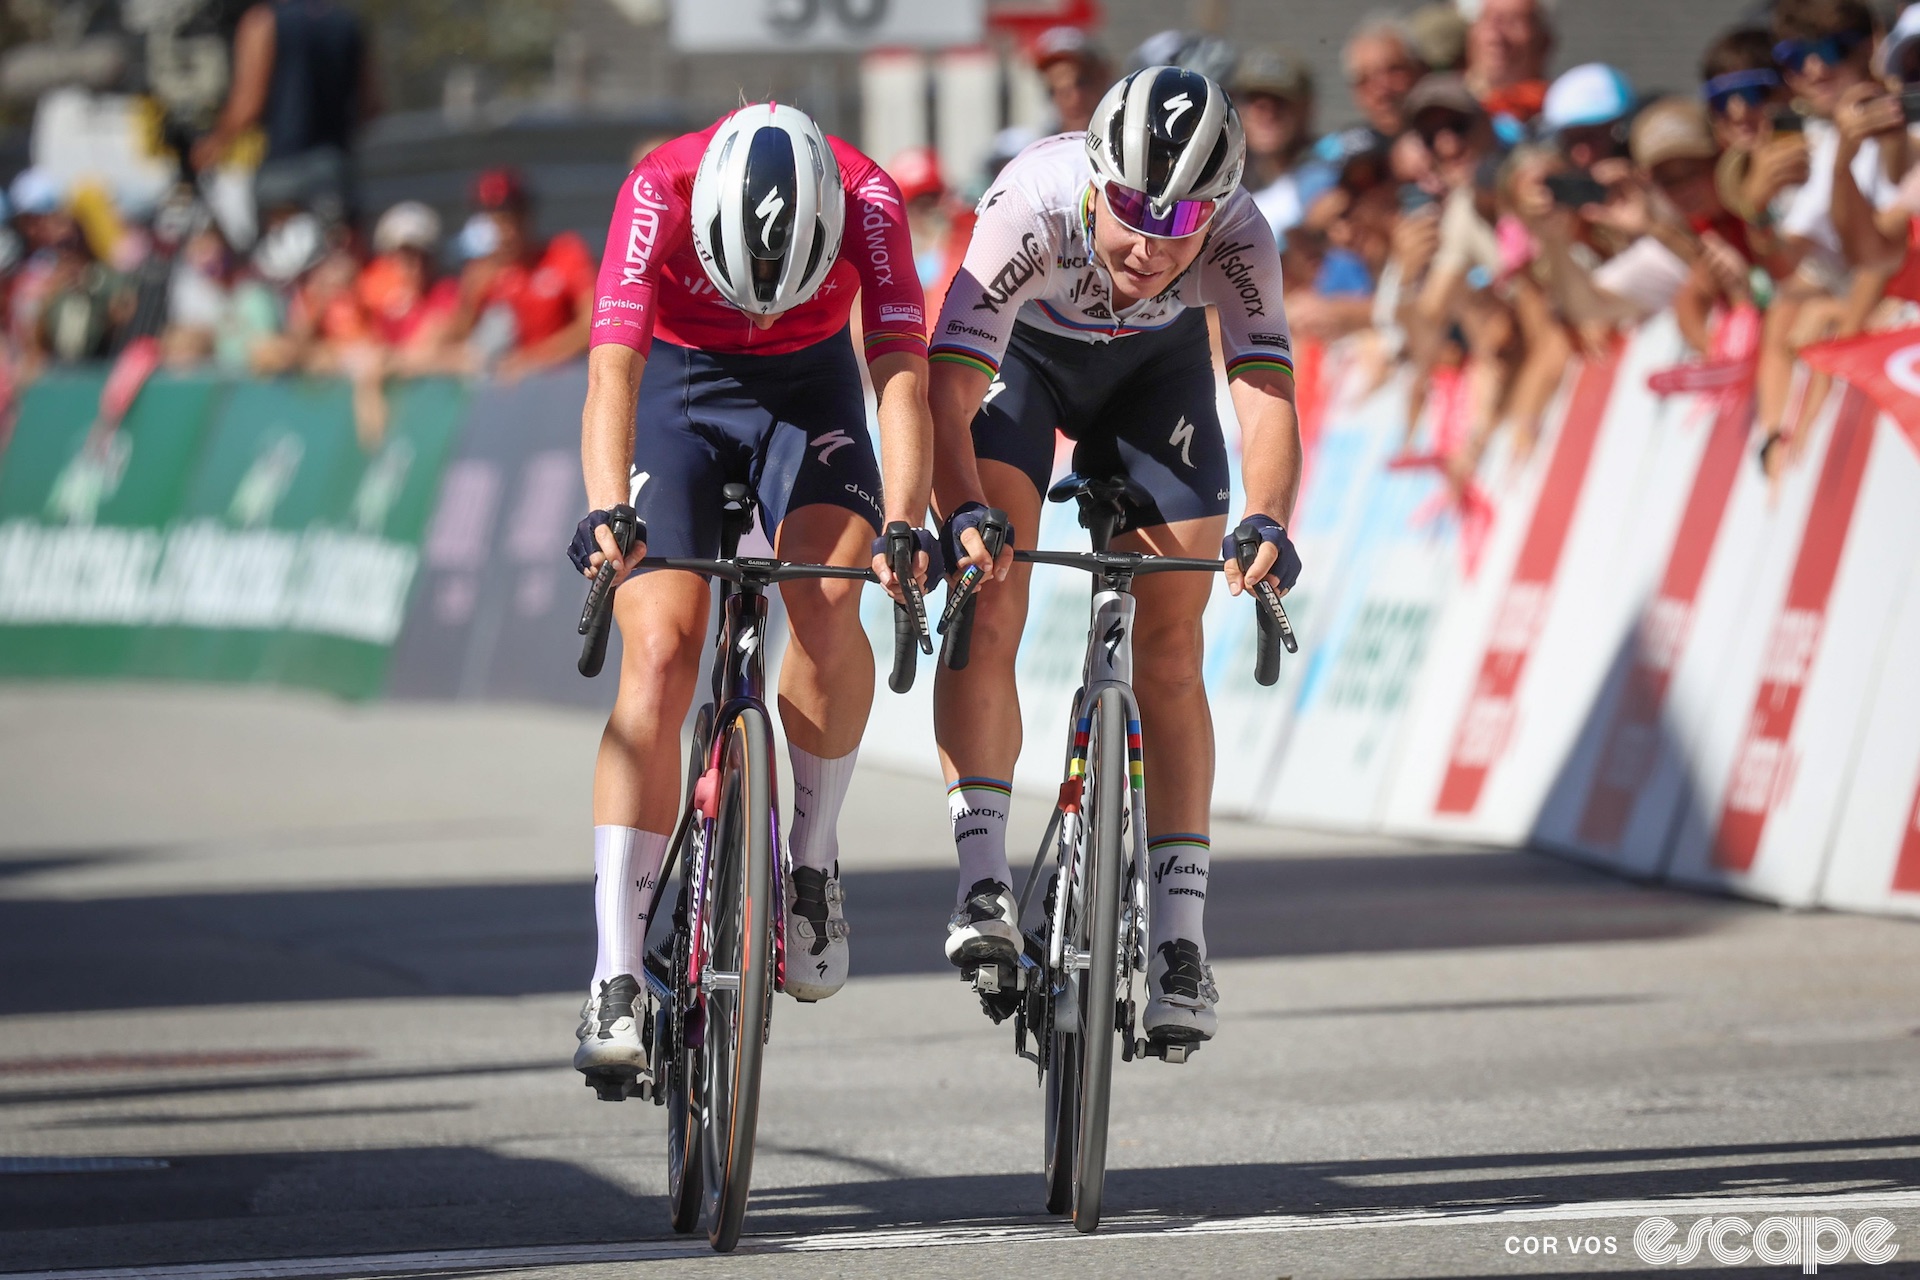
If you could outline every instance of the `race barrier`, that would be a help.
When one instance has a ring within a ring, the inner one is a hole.
[[[1920,914],[1920,536],[1920,432],[1906,431],[1857,388],[1836,384],[1778,480],[1755,464],[1750,360],[1691,361],[1671,318],[1655,319],[1611,350],[1575,360],[1529,457],[1492,450],[1472,491],[1458,494],[1431,465],[1459,408],[1437,387],[1416,430],[1407,429],[1408,375],[1381,367],[1358,342],[1325,353],[1323,404],[1292,529],[1307,569],[1288,602],[1302,646],[1271,690],[1250,681],[1254,620],[1244,604],[1218,592],[1207,613],[1207,675],[1220,751],[1214,803],[1219,811],[1292,824],[1542,847],[1629,874],[1780,902]],[[1048,789],[1060,772],[1064,710],[1077,682],[1089,587],[1083,574],[1038,568],[1018,666],[1025,733],[1017,780]],[[895,764],[932,770],[929,676],[906,700],[879,693],[865,751]],[[1068,511],[1048,509],[1041,544],[1084,545]],[[891,618],[876,598],[865,615],[877,646],[888,642]]]
[[[289,683],[364,698],[384,689],[387,657],[405,619],[421,533],[466,396],[455,383],[429,379],[393,388],[390,425],[380,446],[369,453],[356,443],[348,387],[338,382],[224,383],[197,377],[153,376],[120,422],[102,411],[102,373],[52,374],[27,389],[0,471],[0,676],[178,678]]]
[[[1206,668],[1218,742],[1217,810],[1272,822],[1546,848],[1623,873],[1779,902],[1920,915],[1920,412],[1909,425],[1887,387],[1920,397],[1920,331],[1854,354],[1776,479],[1755,465],[1750,358],[1739,349],[1696,363],[1667,317],[1572,363],[1528,453],[1501,435],[1471,485],[1449,481],[1438,461],[1462,432],[1461,385],[1438,376],[1410,430],[1411,377],[1359,338],[1319,358],[1306,473],[1291,528],[1307,570],[1287,602],[1301,645],[1269,689],[1252,681],[1253,610],[1219,589],[1208,607]],[[575,367],[505,386],[395,386],[392,430],[371,455],[355,444],[346,388],[325,382],[237,383],[156,375],[115,429],[100,416],[100,375],[55,375],[29,388],[0,471],[0,676],[157,676],[294,682],[350,695],[610,703],[614,683],[574,675],[581,582],[560,552],[585,501],[576,452],[584,373]],[[1036,568],[1018,667],[1024,737],[1015,780],[1044,794],[1057,782],[1084,643],[1089,579],[1068,569]],[[871,590],[861,608],[876,654],[876,696],[863,759],[933,773],[932,660],[905,697],[885,689],[892,606]],[[1037,540],[1048,547],[1085,546],[1071,507],[1047,506]]]

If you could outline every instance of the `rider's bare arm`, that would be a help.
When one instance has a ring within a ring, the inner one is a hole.
[[[605,510],[629,501],[629,480],[637,397],[646,359],[640,351],[628,346],[609,343],[592,347],[588,363],[588,388],[583,412],[581,438],[582,464],[590,510]],[[617,544],[609,528],[603,524],[595,531],[602,555],[596,556],[587,574],[591,577],[605,558],[620,561]],[[636,542],[627,560],[636,561],[645,554],[645,544]],[[625,565],[621,566],[615,583],[625,576]]]
[[[1299,488],[1302,454],[1292,375],[1281,371],[1260,369],[1243,372],[1231,379],[1230,391],[1241,429],[1243,482],[1246,490],[1245,514],[1267,514],[1284,525],[1289,524]],[[1249,573],[1255,583],[1268,574],[1279,556],[1277,547],[1263,543]],[[1237,596],[1243,588],[1243,576],[1237,563],[1229,557],[1224,570],[1231,592]]]
[[[877,356],[869,366],[876,394],[886,522],[902,521],[914,528],[923,525],[928,507],[933,463],[934,430],[928,407],[929,364],[923,356],[905,351],[893,351]],[[905,600],[884,554],[873,558],[873,567],[883,587],[898,600]]]

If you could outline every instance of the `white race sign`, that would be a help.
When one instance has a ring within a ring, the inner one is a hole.
[[[984,0],[672,0],[672,40],[677,49],[690,52],[777,50],[784,51],[864,49],[878,47],[946,47],[979,43],[984,33]]]

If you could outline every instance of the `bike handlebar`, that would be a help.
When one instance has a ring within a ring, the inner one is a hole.
[[[970,663],[970,640],[976,605],[974,593],[985,574],[978,567],[970,566],[950,586],[948,604],[940,620],[939,629],[943,637],[942,660],[949,669],[962,670]],[[1003,510],[987,507],[978,528],[989,559],[997,560],[1011,531],[1010,519]]]
[[[847,580],[877,583],[878,577],[868,568],[786,562],[773,559],[737,556],[730,559],[675,557],[645,557],[630,567],[632,575],[669,569],[694,572],[740,584],[751,582],[766,585],[799,580]],[[580,626],[581,634],[589,636],[577,668],[589,679],[599,674],[604,662],[610,619],[612,565],[604,564],[594,580]],[[894,685],[898,693],[911,686],[916,645],[931,651],[922,611],[918,630],[897,604],[894,671],[907,670],[906,685]],[[615,534],[623,551],[630,549],[636,532],[629,528],[624,534],[616,523]],[[911,585],[912,536],[909,532],[908,570],[902,580]]]
[[[577,630],[586,639],[576,666],[580,674],[588,678],[597,677],[603,666],[610,632],[613,589],[614,563],[609,560],[603,562],[593,579]],[[630,507],[610,513],[608,524],[623,558],[637,540],[644,540],[644,524],[632,515]]]
[[[924,598],[916,578],[914,561],[917,550],[917,540],[912,527],[903,521],[888,523],[884,534],[890,571],[901,585],[905,602],[894,605],[894,660],[888,686],[896,693],[906,693],[913,685],[917,670],[917,652],[932,653]]]

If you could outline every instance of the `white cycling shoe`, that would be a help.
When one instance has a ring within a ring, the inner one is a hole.
[[[1149,959],[1148,984],[1151,995],[1142,1020],[1147,1039],[1176,1043],[1197,1043],[1211,1039],[1217,1029],[1216,1005],[1219,998],[1210,966],[1203,964],[1199,946],[1182,938],[1161,943]]]
[[[1009,886],[993,879],[983,879],[974,883],[965,899],[949,921],[945,952],[948,959],[959,968],[994,961],[1015,965],[1022,945],[1016,919],[1017,907]]]
[[[832,996],[844,986],[849,972],[849,927],[844,917],[844,896],[837,873],[796,866],[786,878],[786,913],[785,992],[802,1002],[815,1002]]]
[[[632,974],[622,974],[601,982],[598,991],[590,993],[576,1032],[579,1042],[573,1061],[574,1068],[588,1077],[588,1083],[598,1088],[620,1082],[633,1086],[650,1075],[646,1046],[641,1042],[638,1012],[639,986]],[[605,1089],[601,1097],[611,1096]]]

